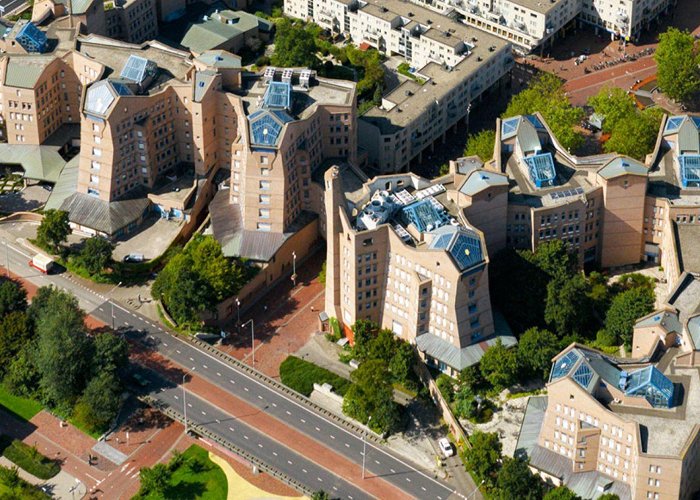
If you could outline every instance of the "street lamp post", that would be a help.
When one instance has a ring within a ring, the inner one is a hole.
[[[293,272],[292,276],[293,286],[296,287],[296,277],[297,279],[296,270],[296,254],[294,250],[292,254],[293,260]]]
[[[237,296],[236,300],[237,310],[237,328],[240,328],[240,304],[241,304],[239,299]]]
[[[195,370],[195,367],[192,368],[183,374],[182,382],[183,400],[183,407],[184,415],[185,429],[184,431],[186,436],[188,433],[188,424],[187,415],[186,392],[184,385],[188,374]]]
[[[255,364],[255,355],[254,334],[254,321],[252,318],[240,326],[243,327],[250,323],[251,329],[251,345],[252,361],[252,365],[254,368]]]
[[[472,496],[476,494],[476,493],[483,484],[484,484],[485,480],[486,479],[484,479],[476,487],[466,498],[468,499],[472,498]]]
[[[115,318],[114,313],[114,301],[111,297],[112,292],[118,288],[122,283],[123,282],[120,282],[114,286],[110,291],[108,294],[108,297],[110,301],[111,309],[111,329],[114,330],[115,326],[114,322]]]
[[[363,435],[363,447],[362,474],[362,479],[365,479],[365,474],[366,452],[366,447],[367,429],[366,429],[364,434]],[[370,416],[367,423],[368,428],[372,417]]]

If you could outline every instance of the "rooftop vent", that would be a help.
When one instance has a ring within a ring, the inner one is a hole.
[[[414,17],[414,13],[412,12],[408,12],[408,17]]]

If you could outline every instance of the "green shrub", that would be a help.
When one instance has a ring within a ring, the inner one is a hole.
[[[46,480],[52,478],[60,471],[60,467],[58,463],[41,454],[35,447],[31,447],[20,441],[15,439],[5,447],[2,455],[22,469],[40,479]],[[5,444],[8,438],[3,437]]]
[[[343,396],[350,386],[350,381],[333,373],[326,369],[312,363],[293,356],[288,356],[280,366],[280,378],[282,383],[302,394],[309,396],[312,392],[314,383],[320,384],[329,383],[337,394]]]

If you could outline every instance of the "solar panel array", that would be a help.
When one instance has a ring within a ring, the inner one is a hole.
[[[555,200],[583,194],[585,190],[581,187],[577,187],[577,188],[566,190],[554,192],[550,194],[550,197]]]
[[[404,189],[395,193],[394,194],[398,204],[403,205],[407,205],[411,203],[417,199],[406,190]]]
[[[429,196],[433,196],[444,192],[447,190],[443,184],[436,184],[429,187],[416,192],[415,197],[420,200]]]

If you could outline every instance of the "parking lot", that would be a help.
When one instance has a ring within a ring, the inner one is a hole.
[[[148,217],[144,222],[138,233],[134,234],[130,234],[128,240],[118,240],[113,254],[113,258],[118,261],[122,261],[124,257],[130,254],[142,254],[145,260],[150,260],[164,253],[178,235],[182,227],[183,221],[167,220],[163,219],[155,215]]]

